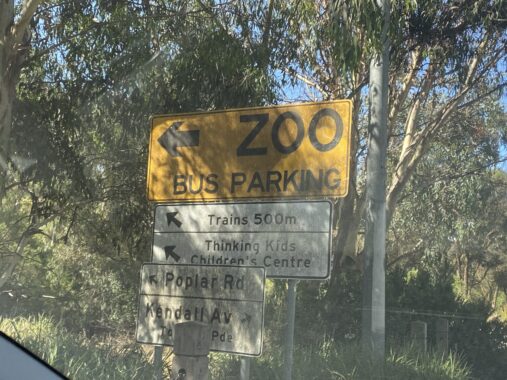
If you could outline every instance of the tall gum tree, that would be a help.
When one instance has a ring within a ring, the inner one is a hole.
[[[505,25],[505,5],[502,1],[476,1],[471,8],[461,2],[423,1],[393,1],[390,37],[392,41],[390,81],[389,122],[389,180],[387,195],[387,226],[392,218],[401,195],[409,182],[418,164],[444,128],[454,128],[452,120],[487,96],[497,96],[506,86],[505,62],[507,58]],[[368,62],[373,52],[378,49],[380,17],[374,1],[302,1],[292,11],[299,16],[289,32],[293,35],[297,49],[285,54],[293,60],[285,72],[295,81],[312,88],[321,99],[350,98],[354,100],[353,131],[351,154],[351,193],[337,204],[337,237],[335,243],[334,275],[341,271],[346,257],[357,260],[362,248],[361,224],[364,216],[364,183],[367,125],[367,106],[364,91],[368,76]],[[425,112],[429,117],[421,118],[421,112]]]
[[[41,2],[40,0],[25,0],[19,6],[20,12],[16,15],[14,0],[0,1],[0,205],[5,193],[6,181],[9,168],[10,146],[10,140],[12,128],[13,105],[16,97],[16,88],[24,61],[27,56],[30,45],[30,23],[37,8]],[[5,266],[0,274],[0,289],[9,278],[22,257],[22,253],[29,237],[39,230],[40,225],[36,223],[23,233],[18,243],[14,254],[8,256],[4,263]],[[46,219],[45,223],[50,222]]]
[[[19,7],[19,14],[15,13],[15,4],[14,0],[0,1],[0,202],[4,194],[5,190],[7,172],[9,165],[10,147],[9,143],[12,127],[12,116],[13,104],[16,97],[16,89],[23,63],[27,55],[30,48],[30,23],[37,8],[42,1],[40,0],[24,0]]]
[[[480,0],[469,6],[463,1],[448,2],[436,0],[418,1],[400,1],[392,1],[390,37],[392,42],[391,56],[389,118],[389,180],[387,192],[387,220],[389,225],[400,199],[421,160],[444,129],[455,128],[452,121],[485,97],[496,96],[506,85],[505,63],[506,57],[505,2],[494,0]],[[364,182],[368,107],[365,88],[368,82],[368,63],[371,57],[380,47],[380,13],[375,1],[349,0],[304,0],[295,2],[249,1],[222,3],[213,1],[201,4],[216,24],[241,41],[253,57],[264,52],[263,61],[267,72],[278,77],[280,88],[289,83],[308,90],[308,98],[315,100],[349,98],[353,100],[353,136],[351,146],[350,193],[336,204],[336,232],[333,274],[339,273],[348,261],[360,261],[365,202]],[[232,19],[237,21],[237,28],[228,27]]]
[[[124,227],[121,220],[136,207],[146,209],[143,184],[146,124],[150,114],[264,104],[271,99],[272,86],[266,76],[271,40],[268,26],[264,27],[260,44],[252,38],[246,43],[236,35],[240,22],[245,33],[255,34],[258,30],[255,24],[249,23],[249,7],[241,19],[222,12],[220,20],[213,16],[223,8],[208,2],[107,2],[46,2],[38,8],[33,19],[32,50],[20,74],[13,117],[17,129],[10,129],[11,151],[24,152],[31,158],[41,158],[21,181],[17,172],[10,171],[7,196],[20,194],[27,199],[28,208],[23,218],[25,233],[17,233],[7,250],[0,246],[0,289],[11,278],[18,263],[30,254],[27,248],[33,234],[47,235],[53,224],[58,224],[63,233],[63,240],[57,237],[55,241],[66,241],[70,230],[77,236],[80,217],[97,209],[104,222]],[[134,235],[118,228],[113,235],[110,230],[103,234],[104,241],[114,246],[115,253],[126,247]],[[269,9],[274,9],[274,1],[266,6],[266,25],[270,25]],[[147,219],[140,211],[133,219],[143,223]],[[108,255],[111,251],[104,247],[94,253]],[[133,256],[142,255],[144,251],[137,249],[128,252]],[[227,5],[241,8],[246,4],[235,2]]]

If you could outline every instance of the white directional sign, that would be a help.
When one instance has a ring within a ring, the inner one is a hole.
[[[136,335],[138,342],[170,346],[174,345],[174,327],[176,323],[192,321],[210,324],[211,336],[211,350],[253,356],[260,356],[262,348],[265,270],[261,267],[207,266],[157,264],[149,263],[142,266],[138,318]]]
[[[266,277],[279,278],[325,279],[329,276],[331,251],[332,204],[328,201],[275,201],[267,202],[213,203],[157,205],[155,211],[155,222],[152,262],[206,265],[262,266],[266,268]]]

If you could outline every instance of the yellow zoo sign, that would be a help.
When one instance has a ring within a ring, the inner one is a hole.
[[[349,99],[336,101],[265,107],[237,109],[209,112],[156,116],[152,118],[147,175],[147,187],[148,199],[154,201],[192,201],[257,198],[290,198],[343,197],[347,195],[349,184],[349,171],[352,103]]]

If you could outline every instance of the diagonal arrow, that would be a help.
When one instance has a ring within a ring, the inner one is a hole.
[[[149,281],[150,285],[154,283],[157,284],[156,275],[150,275],[149,277]]]
[[[174,252],[175,246],[165,246],[164,249],[166,257],[166,259],[167,261],[170,255],[176,262],[179,262],[180,258],[180,256]]]
[[[162,146],[165,149],[174,157],[181,156],[181,154],[175,149],[178,147],[182,147],[199,146],[200,130],[184,131],[178,131],[179,127],[183,124],[183,121],[176,121],[159,137],[158,141]]]
[[[168,227],[169,226],[173,223],[179,228],[181,227],[182,223],[177,218],[176,220],[176,215],[178,214],[177,210],[176,212],[172,212],[166,213]]]

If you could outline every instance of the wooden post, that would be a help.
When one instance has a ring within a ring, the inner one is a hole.
[[[411,321],[411,337],[412,341],[417,349],[421,350],[423,352],[427,352],[427,323],[420,321]]]
[[[436,349],[443,354],[447,354],[449,345],[449,325],[448,320],[443,318],[436,319]]]
[[[174,330],[174,356],[172,364],[172,371],[171,380],[207,380],[209,373],[208,367],[209,361],[208,357],[211,341],[211,336],[210,325],[191,321],[182,323],[176,324]]]

